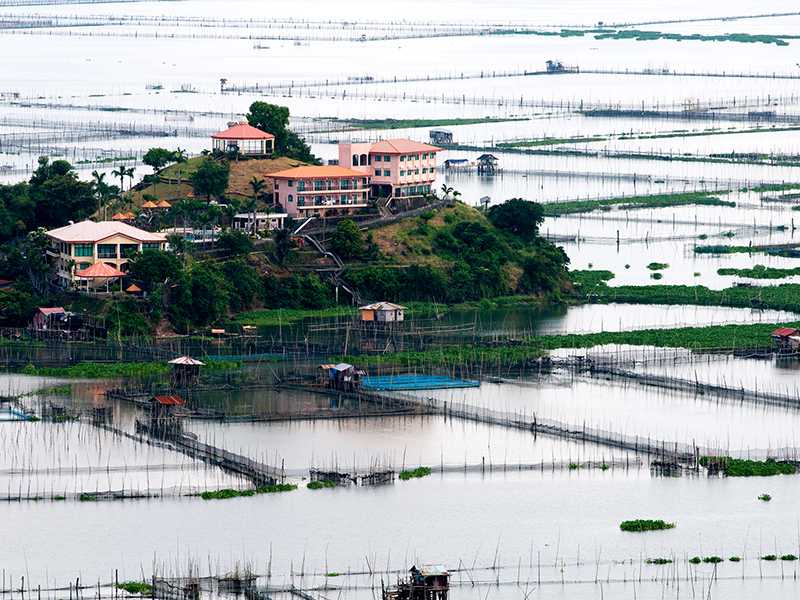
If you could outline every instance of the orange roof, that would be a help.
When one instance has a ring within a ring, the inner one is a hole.
[[[112,216],[112,220],[123,220],[126,218],[124,214],[120,212],[118,212],[118,213]]]
[[[129,212],[125,214],[125,218],[128,219],[135,219],[136,217],[136,216],[133,212]]]
[[[272,178],[299,179],[305,179],[336,178],[369,177],[366,173],[349,169],[339,166],[300,166],[294,168],[272,173],[265,176]]]
[[[437,152],[443,149],[406,139],[401,138],[399,139],[385,140],[376,143],[371,146],[370,153],[399,154],[405,154],[423,152]]]
[[[151,201],[146,201],[142,206],[142,208],[156,208],[159,206]]]
[[[141,242],[166,242],[166,238],[162,235],[148,232],[125,223],[106,221],[96,223],[88,220],[47,232],[46,235],[59,241],[70,243],[77,243],[98,242],[116,235],[120,235]],[[127,217],[120,215],[122,219]]]
[[[161,200],[157,205],[158,208],[171,208],[172,205],[168,202],[165,200]]]
[[[142,290],[134,284],[132,284],[124,291],[132,293],[135,292],[139,292]]]
[[[75,273],[76,277],[91,279],[92,278],[105,278],[126,276],[125,273],[105,263],[99,262],[85,269]]]
[[[211,137],[216,139],[233,140],[251,140],[274,139],[273,135],[260,130],[247,124],[239,124],[225,131],[212,135]]]

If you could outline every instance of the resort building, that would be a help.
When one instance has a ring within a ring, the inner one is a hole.
[[[371,193],[373,198],[397,198],[421,196],[430,193],[436,178],[436,154],[441,148],[405,139],[394,139],[371,143],[339,143],[339,166],[349,166],[355,170],[371,175]]]
[[[239,119],[239,123],[222,132],[212,135],[212,150],[218,150],[223,152],[236,151],[244,155],[256,157],[265,157],[271,155],[274,150],[274,136],[249,125],[245,117]]]
[[[266,175],[274,181],[274,203],[280,205],[285,213],[292,218],[304,217],[316,215],[329,216],[352,214],[368,205],[368,200],[370,176],[362,171],[345,168],[341,166],[300,166]]]
[[[51,245],[46,250],[48,263],[54,266],[54,282],[66,288],[74,279],[76,272],[85,270],[97,262],[102,262],[123,272],[128,272],[128,258],[134,252],[140,252],[147,249],[164,249],[167,240],[163,235],[147,232],[122,222],[105,221],[95,222],[89,220],[59,228],[46,233],[51,240]]]

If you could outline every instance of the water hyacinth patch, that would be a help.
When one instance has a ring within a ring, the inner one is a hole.
[[[662,520],[646,520],[639,519],[624,521],[620,524],[620,529],[623,531],[630,531],[635,532],[655,530],[662,530],[674,528],[677,524],[673,523],[668,523]]]

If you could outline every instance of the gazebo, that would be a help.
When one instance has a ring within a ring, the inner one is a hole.
[[[159,206],[153,202],[148,200],[149,201],[145,202],[142,206],[142,209],[155,209]]]
[[[212,150],[218,150],[223,152],[238,151],[243,155],[254,156],[268,156],[272,154],[274,149],[274,136],[249,125],[243,117],[238,124],[222,132],[212,135]]]
[[[162,200],[156,205],[158,209],[171,208],[172,205],[168,202],[166,200]]]
[[[127,276],[125,273],[103,262],[97,262],[89,267],[75,273],[75,279],[86,279],[86,291],[89,292],[89,280],[94,280],[96,288],[99,280],[101,286],[104,279],[107,293],[109,290],[109,283],[113,280]]]

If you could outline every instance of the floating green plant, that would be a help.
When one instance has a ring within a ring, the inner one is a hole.
[[[667,263],[652,262],[647,265],[647,269],[655,271],[667,269],[670,265]]]
[[[662,520],[646,520],[639,519],[624,521],[620,524],[620,529],[623,531],[630,531],[637,532],[641,531],[658,530],[670,529],[675,527],[676,523],[668,523]]]
[[[714,564],[718,563],[723,562],[724,559],[718,556],[708,556],[710,557],[705,557],[702,559],[704,563],[710,563]]]
[[[689,562],[693,564],[697,564],[701,563],[701,561],[700,557],[696,556],[690,559],[689,558]]]
[[[729,558],[729,561],[734,562],[740,562],[741,560],[741,558],[737,556],[733,556]]]
[[[143,596],[153,596],[154,592],[154,589],[152,585],[145,582],[132,582],[117,583],[116,587],[125,591],[131,594],[139,594]]]
[[[646,562],[648,563],[646,564],[657,564],[659,565],[673,563],[673,560],[668,558],[656,558],[652,559],[648,558]]]
[[[770,501],[771,499],[771,495],[767,494],[763,494],[759,496],[758,495],[758,499],[764,501]]]
[[[404,481],[413,478],[420,478],[431,474],[431,469],[427,467],[420,467],[412,471],[403,471],[399,474],[399,478]]]
[[[762,560],[769,561],[775,561],[777,560],[777,556],[775,555],[770,554],[770,555],[761,556]]]

